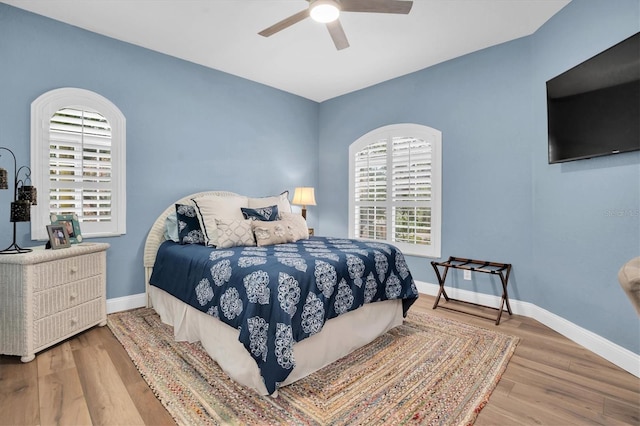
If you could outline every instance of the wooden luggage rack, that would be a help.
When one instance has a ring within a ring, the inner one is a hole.
[[[450,256],[446,262],[439,262],[431,261],[439,283],[439,291],[432,309],[437,309],[441,296],[444,296],[445,300],[459,302],[498,310],[498,314],[494,324],[499,325],[502,313],[505,306],[510,316],[512,312],[509,302],[507,290],[507,286],[512,266],[511,264],[469,259]],[[503,291],[501,301],[499,308],[474,303],[452,298],[448,296],[445,290],[444,285],[448,272],[450,268],[497,275],[500,277]],[[448,306],[440,306],[443,308],[466,313],[489,319],[487,317],[469,312],[455,309]],[[443,267],[443,272],[441,275],[439,267]]]

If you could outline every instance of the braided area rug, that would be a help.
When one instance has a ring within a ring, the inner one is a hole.
[[[278,397],[260,396],[253,391],[235,383],[210,359],[201,345],[174,341],[172,327],[163,324],[153,309],[142,308],[108,315],[108,325],[155,394],[179,425],[312,425],[397,424],[470,425],[487,402],[517,345],[518,338],[459,322],[410,311],[403,325],[396,327],[367,345],[302,380],[280,389]]]

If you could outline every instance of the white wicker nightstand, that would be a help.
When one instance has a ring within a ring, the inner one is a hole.
[[[36,247],[32,252],[23,254],[0,255],[0,354],[21,356],[21,362],[29,362],[35,358],[35,353],[97,324],[106,326],[106,251],[110,245],[105,243],[85,243],[58,250],[46,250],[42,247]]]

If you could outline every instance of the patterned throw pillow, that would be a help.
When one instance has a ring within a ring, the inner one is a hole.
[[[299,214],[293,213],[281,213],[281,219],[286,222],[291,233],[295,236],[296,240],[309,238],[309,232],[307,223],[303,216]]]
[[[279,220],[277,221],[264,222],[262,221],[252,221],[251,225],[255,236],[256,242],[258,246],[265,246],[297,241],[289,231],[287,224],[283,221]]]
[[[270,196],[258,198],[248,198],[248,208],[259,208],[263,206],[277,205],[280,213],[285,212],[292,212],[290,201],[289,203],[289,191],[283,191],[280,195],[274,196]]]
[[[179,244],[204,244],[204,236],[197,217],[194,206],[180,204],[176,204],[176,215],[178,227]]]
[[[278,205],[273,205],[271,206],[255,208],[241,208],[242,213],[245,219],[257,220],[264,221],[273,221],[278,219]]]
[[[234,220],[220,220],[216,219],[217,233],[217,248],[228,248],[238,246],[255,246],[256,244],[251,225],[252,220],[244,220],[240,221]]]
[[[248,202],[248,198],[244,196],[232,195],[234,196],[204,196],[191,199],[195,205],[196,211],[205,239],[205,245],[215,247],[218,239],[216,223],[216,220],[243,220],[244,218],[240,209],[243,207],[249,207]]]
[[[282,220],[268,222],[258,221],[253,221],[251,225],[255,235],[256,242],[258,246],[263,246],[293,242],[303,239],[309,239],[307,225],[305,220],[300,214],[286,213],[281,213]]]

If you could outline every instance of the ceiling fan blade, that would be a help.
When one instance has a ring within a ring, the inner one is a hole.
[[[358,12],[381,13],[408,14],[412,7],[414,1],[394,0],[341,0],[340,2],[342,11],[347,12]]]
[[[268,37],[296,23],[301,21],[309,16],[309,8],[299,12],[265,29],[257,34]]]
[[[328,30],[335,45],[337,50],[341,50],[350,47],[345,33],[339,19],[335,20],[326,24]]]

